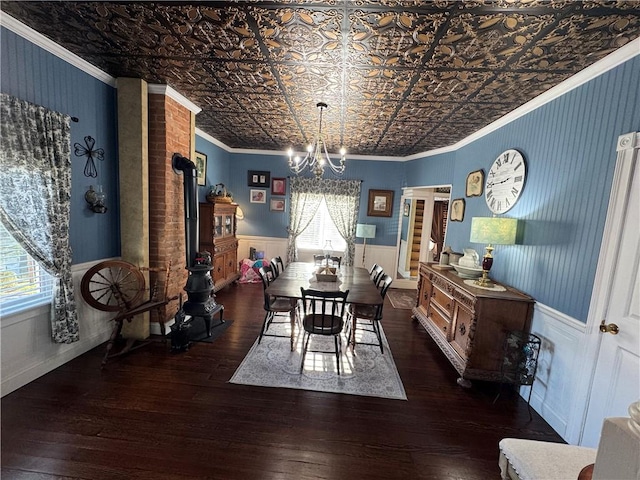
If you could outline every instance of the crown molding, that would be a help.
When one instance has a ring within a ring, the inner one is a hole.
[[[113,87],[116,85],[116,78],[108,74],[65,48],[2,11],[0,11],[0,25],[54,55],[73,66],[104,83]]]
[[[467,145],[550,102],[588,82],[640,54],[640,36],[607,56],[572,76],[533,99],[453,145],[445,148],[427,152],[422,157],[431,156],[444,152],[439,150],[453,151]]]
[[[148,84],[148,94],[158,94],[167,96],[171,98],[195,114],[198,114],[202,109],[189,100],[170,86],[163,84]]]

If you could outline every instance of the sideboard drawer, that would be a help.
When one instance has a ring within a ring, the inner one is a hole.
[[[444,335],[447,340],[451,339],[450,338],[451,323],[449,318],[443,315],[438,307],[432,303],[430,310],[430,317],[432,321],[439,329]]]
[[[453,315],[453,309],[454,303],[453,298],[436,286],[434,285],[432,295],[432,301],[442,309],[450,319]]]

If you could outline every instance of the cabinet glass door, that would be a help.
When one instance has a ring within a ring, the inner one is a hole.
[[[223,235],[223,216],[221,215],[215,215],[214,218],[214,236],[217,237],[222,237]]]
[[[224,236],[229,236],[233,235],[233,223],[232,215],[228,214],[224,216],[224,223],[225,221],[224,228]]]

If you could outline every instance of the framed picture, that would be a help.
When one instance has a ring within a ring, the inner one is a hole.
[[[458,221],[462,222],[464,218],[465,202],[464,198],[455,199],[451,202],[450,217],[450,221]]]
[[[248,186],[268,188],[270,183],[270,172],[266,171],[254,171],[248,170]]]
[[[483,194],[484,182],[484,174],[483,170],[478,170],[472,172],[468,174],[466,181],[466,185],[465,196],[470,197],[480,196]]]
[[[403,214],[405,217],[408,217],[410,212],[410,201],[405,201],[404,207]]]
[[[250,203],[266,203],[266,190],[260,189],[251,189],[250,192]]]
[[[285,198],[273,198],[273,196],[270,200],[270,209],[271,211],[284,212],[285,210],[286,201]]]
[[[207,159],[207,155],[196,151],[195,154],[195,161],[194,161],[197,171],[197,185],[201,186],[206,184],[206,175]]]
[[[394,190],[369,190],[367,216],[392,217],[392,210]]]
[[[271,181],[271,194],[274,195],[285,195],[286,193],[286,178],[278,178],[274,177]]]

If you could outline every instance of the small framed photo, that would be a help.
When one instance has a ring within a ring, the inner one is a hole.
[[[465,201],[462,197],[457,199],[455,199],[451,202],[450,217],[450,221],[457,221],[462,222],[464,218],[465,205]]]
[[[393,190],[369,190],[367,216],[390,217],[392,216],[393,197],[394,192]]]
[[[257,187],[269,188],[270,180],[270,172],[266,171],[256,171],[248,170],[248,186]]]
[[[258,189],[251,189],[250,192],[250,203],[266,203],[266,190]]]
[[[285,210],[286,202],[285,198],[273,198],[273,196],[270,200],[270,209],[271,211],[284,212]]]
[[[201,186],[206,184],[206,175],[207,159],[207,155],[196,151],[195,154],[195,160],[194,162],[196,167],[197,173],[197,185]]]
[[[484,174],[483,170],[478,170],[472,172],[468,174],[466,181],[466,187],[465,196],[470,197],[480,196],[483,194],[484,182]]]
[[[410,213],[410,201],[408,200],[406,200],[404,206],[403,215],[406,217],[408,217]]]
[[[271,181],[271,194],[274,195],[285,195],[286,193],[286,178],[278,178],[274,177]]]

